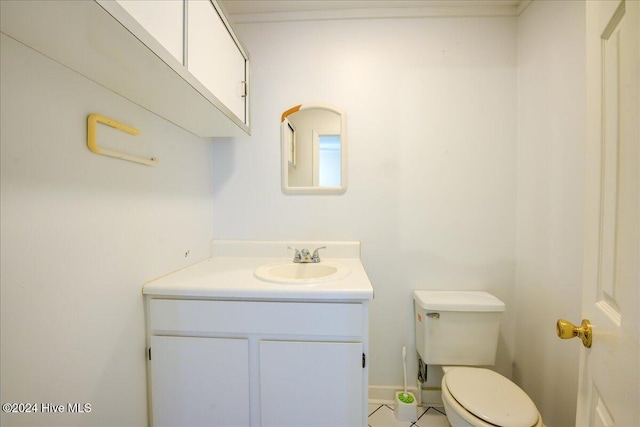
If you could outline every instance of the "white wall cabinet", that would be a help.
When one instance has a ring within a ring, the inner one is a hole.
[[[126,11],[181,63],[184,62],[184,0],[116,0]]]
[[[133,1],[129,0],[61,1],[4,1],[0,2],[0,27],[2,32],[175,124],[199,136],[208,137],[233,137],[249,134],[249,58],[216,1],[163,0]],[[191,15],[195,30],[189,30],[188,8],[207,8],[207,14]],[[203,27],[214,27],[216,31],[202,31]]]
[[[365,361],[368,345],[365,326],[368,321],[368,302],[305,302],[237,301],[170,299],[146,296],[146,305],[148,326],[147,331],[150,359],[148,363],[149,397],[151,422],[153,426],[176,425],[278,427],[294,426],[343,427],[366,426],[367,395],[366,391],[368,370]]]
[[[246,76],[246,59],[239,47],[229,33],[229,28],[225,23],[223,17],[211,1],[187,0],[188,22],[187,50],[188,54],[187,66],[189,71],[213,93],[237,116],[244,119],[246,106],[245,101],[247,93]]]

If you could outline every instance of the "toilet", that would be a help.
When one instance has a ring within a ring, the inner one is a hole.
[[[544,427],[542,419],[534,403],[524,391],[507,378],[485,367],[494,365],[497,351],[501,317],[506,305],[492,294],[480,291],[441,291],[415,290],[413,294],[415,311],[416,347],[421,360],[427,365],[439,365],[443,367],[442,398],[448,420],[452,427]]]

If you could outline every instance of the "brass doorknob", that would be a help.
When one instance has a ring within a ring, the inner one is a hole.
[[[561,319],[557,321],[556,329],[558,337],[562,339],[568,339],[576,337],[581,338],[582,342],[585,347],[590,348],[592,344],[592,327],[590,321],[587,319],[583,319],[580,327],[578,327],[566,320]]]

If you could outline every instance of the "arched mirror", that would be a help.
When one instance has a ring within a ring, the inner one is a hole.
[[[346,189],[346,150],[345,113],[340,109],[326,104],[316,103],[309,103],[296,106],[285,111],[281,116],[282,188],[285,193],[343,193]]]

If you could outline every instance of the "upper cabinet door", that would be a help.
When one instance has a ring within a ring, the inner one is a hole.
[[[181,63],[184,64],[184,0],[148,0],[144,1],[134,0],[116,0],[120,5],[165,48]]]
[[[246,70],[247,59],[235,38],[230,32],[223,17],[211,1],[201,0],[187,0],[187,69],[234,114],[247,124],[246,106],[247,76]]]

